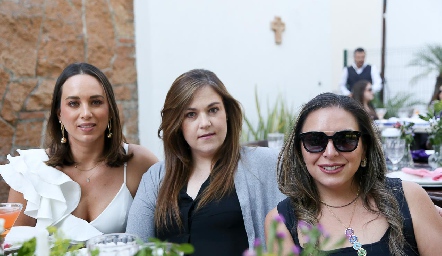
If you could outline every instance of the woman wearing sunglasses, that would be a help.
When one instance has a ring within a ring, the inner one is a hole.
[[[319,95],[306,104],[301,111],[296,123],[279,157],[278,172],[278,181],[281,191],[288,197],[266,216],[266,232],[273,218],[279,213],[285,217],[286,223],[277,228],[289,238],[284,241],[284,248],[287,252],[295,245],[301,248],[308,238],[302,235],[298,226],[299,221],[322,226],[330,240],[320,249],[334,255],[438,255],[442,250],[441,236],[442,232],[442,221],[428,195],[418,184],[385,177],[386,171],[386,164],[379,139],[371,124],[370,117],[360,104],[346,96],[325,93]],[[342,238],[346,239],[344,244],[336,245]]]
[[[365,80],[361,80],[357,82],[356,82],[352,88],[351,95],[351,97],[360,103],[361,103],[364,108],[373,120],[377,120],[379,119],[377,115],[374,107],[372,103],[372,102],[374,98],[374,93],[372,89],[372,85],[369,81]]]

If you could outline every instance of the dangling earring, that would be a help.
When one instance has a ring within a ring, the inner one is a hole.
[[[111,123],[109,120],[108,127],[107,125],[109,132],[107,136],[109,138],[113,137],[112,136],[111,127]]]
[[[61,143],[64,144],[67,142],[67,138],[66,140],[64,133],[65,129],[63,124],[60,119],[59,123],[61,124],[61,132],[62,134]]]
[[[367,163],[367,159],[365,156],[364,158],[361,162],[360,166],[362,167],[366,167]]]

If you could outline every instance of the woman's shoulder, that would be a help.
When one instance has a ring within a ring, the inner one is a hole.
[[[143,179],[148,179],[155,183],[156,183],[162,180],[165,174],[165,162],[163,161],[159,161],[151,166],[145,174],[144,172]]]
[[[273,148],[263,147],[251,147],[243,146],[241,152],[241,159],[248,159],[255,160],[259,162],[264,161],[273,161],[277,160],[279,152],[279,151]]]
[[[154,164],[158,162],[158,159],[151,151],[144,147],[140,145],[134,144],[129,144],[128,147],[128,153],[133,155],[132,159],[129,160],[129,164],[136,167],[135,169],[140,171],[144,173],[147,170]]]

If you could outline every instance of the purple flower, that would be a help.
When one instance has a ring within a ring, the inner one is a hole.
[[[292,250],[293,254],[298,255],[299,255],[301,251],[300,249],[301,248],[296,245],[293,245]]]
[[[302,231],[309,231],[311,229],[311,225],[308,223],[302,220],[298,222],[298,228]]]
[[[255,251],[251,249],[246,249],[248,250],[244,251],[243,256],[256,256],[256,252]]]
[[[253,243],[254,248],[261,246],[261,242],[259,238],[256,238],[254,241],[254,245]]]
[[[317,227],[321,234],[325,233],[325,232],[324,228],[322,224],[318,223],[317,226]]]
[[[279,215],[275,216],[274,220],[279,223],[285,223],[285,219],[281,214],[277,214]]]
[[[281,232],[276,232],[276,238],[279,239],[284,239],[285,237],[285,233]]]

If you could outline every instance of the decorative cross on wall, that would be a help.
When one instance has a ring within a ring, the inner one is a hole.
[[[277,44],[281,44],[282,42],[282,33],[285,29],[285,23],[282,22],[281,17],[277,16],[275,16],[275,18],[271,23],[271,28],[275,33],[275,43]]]

